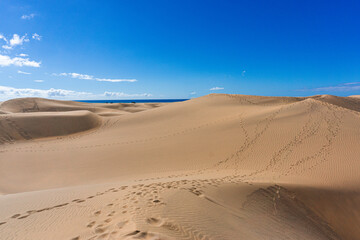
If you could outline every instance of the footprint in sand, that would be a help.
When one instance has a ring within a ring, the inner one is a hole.
[[[125,235],[126,236],[132,236],[136,235],[142,231],[136,230],[130,233]]]
[[[160,239],[158,235],[158,234],[151,233],[144,231],[146,232],[143,232],[139,230],[135,230],[135,231],[129,233],[124,236],[127,237],[132,237],[132,239]],[[163,239],[162,237],[161,239]]]
[[[22,214],[16,214],[11,217],[12,218],[17,218]]]
[[[126,225],[128,221],[124,221],[117,223],[116,227],[117,226],[120,230],[121,229]]]
[[[95,233],[104,233],[106,231],[107,227],[105,227],[101,224],[99,225],[95,228]]]
[[[106,223],[109,223],[113,220],[111,218],[109,218],[103,221]]]
[[[106,216],[112,216],[117,212],[113,211]]]
[[[152,218],[148,218],[146,221],[147,223],[153,226],[159,227],[163,225],[164,221],[162,219],[158,218],[150,217]]]
[[[90,222],[87,226],[89,228],[93,227],[94,226],[96,222],[94,221]]]
[[[104,233],[100,235],[97,239],[100,239],[98,240],[103,239],[109,239],[109,233]]]
[[[112,235],[112,237],[116,235],[117,233],[118,235],[118,231],[114,230],[116,231],[112,231],[110,234],[111,237]],[[111,238],[110,237],[110,239],[111,239]]]
[[[99,216],[101,213],[101,211],[97,211],[93,214],[96,216]]]
[[[57,208],[65,206],[69,204],[70,203],[63,203],[65,204],[60,204],[53,207],[53,208]]]

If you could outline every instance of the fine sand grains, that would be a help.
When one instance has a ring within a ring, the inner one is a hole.
[[[0,239],[217,239],[360,239],[360,196],[359,192],[360,152],[360,102],[356,96],[342,97],[324,95],[302,98],[213,94],[183,102],[166,104],[92,104],[34,98],[9,100],[0,104],[0,193]]]

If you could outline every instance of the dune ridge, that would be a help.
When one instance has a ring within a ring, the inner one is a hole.
[[[359,186],[360,158],[360,101],[355,97],[340,97],[328,95],[305,97],[270,97],[243,95],[212,94],[182,102],[167,104],[88,104],[40,99],[15,99],[0,104],[0,128],[13,133],[12,141],[0,145],[0,212],[0,235],[8,239],[222,239],[360,239],[360,191]],[[15,124],[10,124],[7,119],[11,119]],[[38,129],[37,124],[44,127]]]

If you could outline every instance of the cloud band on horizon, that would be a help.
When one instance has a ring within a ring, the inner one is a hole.
[[[137,79],[117,79],[99,78],[95,78],[94,76],[85,74],[75,73],[62,73],[58,74],[54,73],[51,75],[56,76],[68,76],[72,78],[79,79],[89,80],[93,80],[101,82],[137,82]]]
[[[106,91],[103,93],[95,94],[90,92],[74,91],[75,90],[57,89],[53,88],[47,89],[20,88],[4,86],[0,86],[0,100],[7,100],[12,98],[33,97],[51,98],[72,100],[77,99],[97,99],[122,98],[150,97],[154,95],[147,93],[135,93],[113,92]],[[43,82],[40,80],[34,80],[38,82]]]
[[[350,83],[345,83],[334,86],[321,87],[309,89],[301,89],[297,91],[326,91],[326,92],[330,91],[334,92],[335,91],[344,91],[342,92],[349,91],[360,90],[360,82],[348,82]]]
[[[222,90],[225,88],[221,87],[214,87],[208,90],[210,90],[211,91]]]
[[[31,60],[28,59],[30,58],[16,57],[12,58],[6,55],[1,55],[0,53],[0,66],[3,67],[10,66],[12,65],[21,67],[23,66],[36,67],[40,67],[41,63],[42,62],[38,62]]]

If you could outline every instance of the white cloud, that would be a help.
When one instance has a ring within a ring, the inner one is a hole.
[[[28,15],[23,15],[22,14],[21,19],[26,20],[27,20],[31,19],[35,17],[35,15],[36,14],[32,13]]]
[[[62,73],[56,74],[58,73],[53,73],[50,75],[55,76],[67,76],[67,74],[66,73]]]
[[[34,82],[36,82],[41,83],[45,81],[43,80],[34,80]]]
[[[32,39],[34,39],[40,41],[42,37],[43,36],[38,35],[40,34],[35,33],[32,35]]]
[[[351,82],[347,83],[341,84],[335,86],[331,86],[315,88],[311,89],[302,89],[299,91],[316,91],[327,92],[344,91],[351,91],[360,90],[360,82]]]
[[[13,98],[26,97],[40,97],[44,98],[67,99],[104,99],[124,98],[151,97],[152,95],[148,93],[134,94],[129,94],[121,92],[109,92],[107,91],[102,94],[95,94],[88,92],[80,92],[71,90],[59,89],[49,88],[51,89],[45,89],[21,88],[17,88],[5,86],[0,86],[0,101],[5,100]],[[39,83],[43,82],[43,80],[33,80]]]
[[[84,74],[74,73],[60,73],[58,74],[54,73],[51,75],[56,76],[68,76],[72,78],[80,79],[91,80],[93,79],[93,76]]]
[[[29,54],[20,53],[22,54],[18,54],[18,56],[23,57],[27,57],[28,55]]]
[[[8,43],[7,39],[5,38],[6,37],[1,34],[0,35],[0,39],[4,40],[7,44]]]
[[[134,79],[109,79],[95,78],[96,81],[99,81],[104,82],[102,81],[109,82],[135,82],[138,80]]]
[[[33,97],[54,98],[74,98],[86,96],[91,96],[91,93],[83,92],[71,91],[73,90],[56,89],[52,88],[47,90],[38,89],[24,88],[16,88],[4,86],[0,86],[0,97],[2,100],[6,99],[22,97]]]
[[[345,83],[342,85],[360,85],[360,82],[350,82],[349,83]]]
[[[103,82],[135,82],[138,80],[134,79],[116,79],[98,78],[93,77],[95,76],[85,74],[73,73],[62,73],[58,74],[54,73],[51,75],[56,76],[69,76],[69,77],[78,79],[93,80]]]
[[[73,78],[75,78],[89,80],[93,79],[93,76],[84,74],[74,73],[69,73],[67,74]],[[62,73],[63,76],[65,73]]]
[[[40,67],[41,63],[42,62],[38,62],[34,61],[28,59],[30,58],[26,58],[16,57],[12,58],[8,56],[0,54],[0,65],[1,67],[14,65],[22,67],[23,66],[36,67]]]
[[[28,42],[29,40],[26,35],[22,36],[20,36],[17,34],[13,34],[13,37],[8,41],[2,36],[3,38],[1,39],[4,39],[7,43],[7,45],[3,45],[2,48],[9,50],[13,49],[14,47],[18,45],[22,45],[24,42]]]
[[[148,93],[136,94],[128,94],[121,92],[106,92],[108,91],[104,92],[104,96],[107,97],[113,97],[117,98],[122,97],[150,97],[153,95]]]
[[[10,45],[13,46],[20,45],[24,42],[22,41],[26,41],[26,40],[29,41],[26,39],[25,39],[26,35],[25,35],[21,37],[17,34],[14,34],[12,39],[10,39]]]
[[[32,73],[25,72],[18,70],[17,73],[22,74],[28,75]]]
[[[211,91],[222,90],[225,88],[221,87],[214,87],[209,90]]]
[[[189,95],[195,95],[197,93],[194,91],[189,93],[191,94]]]

